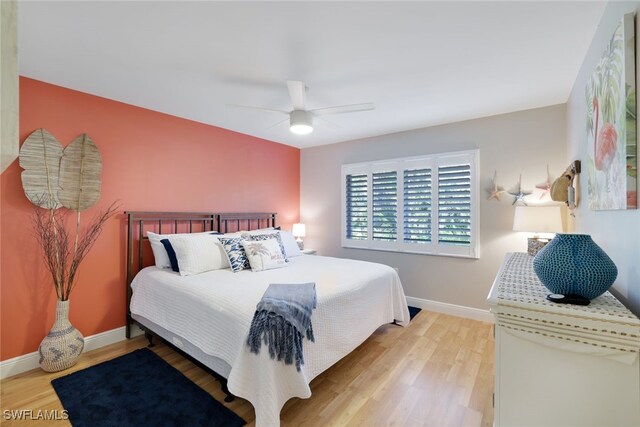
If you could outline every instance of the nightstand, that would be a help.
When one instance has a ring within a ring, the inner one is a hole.
[[[317,250],[315,249],[305,249],[301,251],[301,252],[306,255],[317,255]]]

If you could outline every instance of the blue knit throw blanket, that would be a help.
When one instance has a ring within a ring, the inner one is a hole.
[[[257,306],[248,335],[247,343],[252,353],[258,354],[263,341],[269,348],[270,357],[279,361],[284,360],[284,364],[295,364],[298,372],[304,363],[302,341],[305,337],[314,342],[314,338],[311,320],[312,310],[316,308],[317,300],[316,301],[315,283],[305,283],[301,284],[270,284]]]

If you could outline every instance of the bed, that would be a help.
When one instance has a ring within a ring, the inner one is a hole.
[[[145,231],[152,227],[164,232],[163,226],[178,232],[181,224],[190,232],[197,230],[225,232],[275,226],[275,214],[194,214],[129,212],[127,277],[127,329],[132,321],[140,324],[143,329],[161,337],[226,379],[228,391],[253,403],[257,427],[279,425],[280,411],[285,402],[293,397],[307,398],[311,395],[309,382],[364,342],[380,325],[394,322],[404,327],[410,322],[406,300],[397,272],[388,266],[360,261],[309,255],[291,258],[287,267],[257,272],[247,270],[234,273],[229,269],[214,270],[191,276],[182,276],[172,271],[152,266],[145,267]],[[294,366],[272,360],[265,348],[257,354],[251,353],[246,344],[246,338],[257,303],[270,283],[299,283],[315,282],[318,304],[312,315],[315,342],[305,340],[303,344],[304,362],[299,373]]]

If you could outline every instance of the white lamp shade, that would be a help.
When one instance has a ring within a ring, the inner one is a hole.
[[[301,223],[295,223],[297,224],[293,224],[292,233],[294,237],[305,237],[306,233],[306,229],[305,224]]]
[[[559,206],[516,206],[515,211],[513,227],[513,231],[521,231],[537,233],[557,233],[563,231],[561,215],[561,210]]]

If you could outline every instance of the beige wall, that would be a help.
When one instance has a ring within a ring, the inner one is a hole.
[[[407,296],[482,309],[487,309],[485,300],[497,270],[506,252],[513,251],[526,251],[526,234],[512,232],[513,211],[512,197],[504,195],[501,202],[488,201],[485,188],[489,187],[494,170],[498,170],[498,182],[507,189],[516,183],[521,172],[524,187],[529,190],[546,179],[546,164],[555,177],[566,168],[565,105],[549,107],[501,115],[336,144],[303,149],[301,155],[301,219],[307,226],[306,248],[317,248],[321,255],[351,258],[379,262],[398,268]],[[481,218],[480,243],[481,256],[478,260],[341,248],[341,177],[341,164],[470,149],[480,148]]]
[[[575,219],[570,224],[575,232],[590,234],[596,243],[604,249],[617,265],[619,273],[612,292],[637,315],[640,315],[640,210],[614,211],[591,211],[588,206],[589,200],[586,171],[585,170],[580,183],[581,204],[575,213]],[[606,8],[596,33],[581,68],[567,104],[567,132],[568,150],[567,155],[569,159],[579,159],[586,163],[587,157],[585,87],[604,49],[622,16],[630,11],[640,15],[640,2],[610,2]],[[640,46],[638,35],[638,23],[636,18],[636,58],[640,58]],[[636,76],[640,75],[638,71],[640,63],[636,62]],[[635,87],[640,87],[640,79]]]

